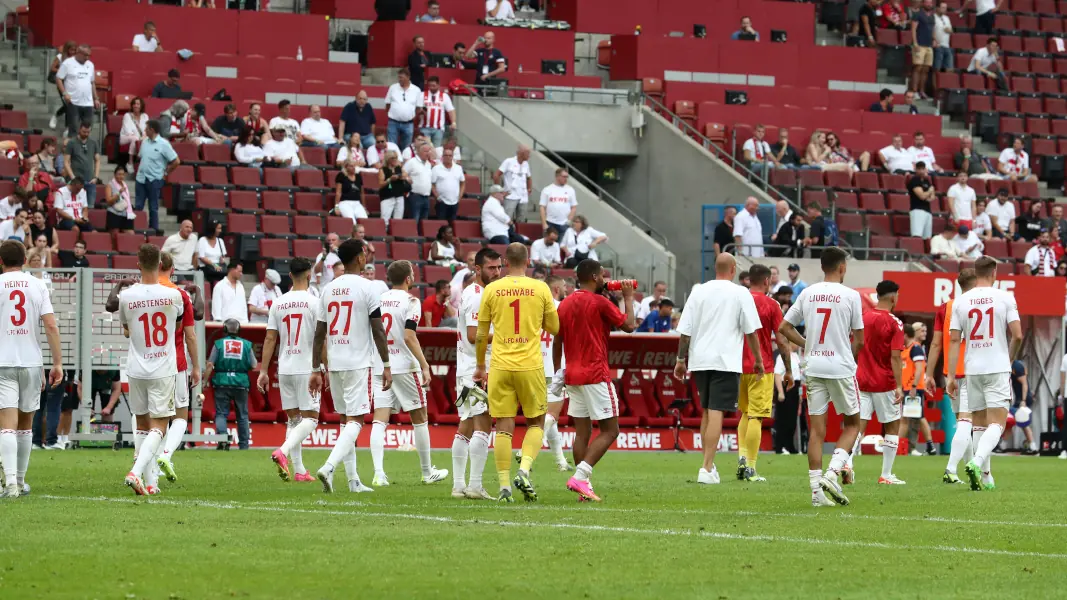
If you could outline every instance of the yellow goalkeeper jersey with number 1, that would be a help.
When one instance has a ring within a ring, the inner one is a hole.
[[[478,317],[480,323],[491,323],[494,328],[491,361],[493,370],[514,371],[530,371],[544,368],[540,345],[542,329],[554,335],[559,331],[559,321],[554,300],[546,283],[527,277],[506,276],[489,284],[483,292]]]

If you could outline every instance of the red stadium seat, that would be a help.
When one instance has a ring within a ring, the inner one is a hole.
[[[335,233],[343,237],[350,237],[354,226],[350,218],[333,216],[328,216],[326,220],[326,229],[327,233]],[[384,238],[384,222],[381,222],[382,235],[373,237],[380,237]],[[372,237],[368,231],[368,237]]]
[[[287,168],[265,168],[263,171],[263,183],[271,189],[294,189],[292,174]]]
[[[463,241],[480,241],[485,239],[482,233],[480,221],[466,221],[458,220],[453,223],[454,235]]]
[[[397,242],[395,241],[390,244],[391,250],[391,256],[393,260],[406,260],[414,262],[423,262],[420,253],[419,244],[412,242]]]
[[[105,232],[81,232],[81,238],[85,243],[87,252],[94,253],[108,253],[113,252],[111,236]],[[60,247],[67,247],[62,245]]]
[[[215,189],[205,189],[201,188],[196,190],[195,195],[195,205],[197,209],[208,209],[225,210],[227,207],[225,193],[224,191]]]
[[[292,253],[289,247],[289,241],[285,239],[271,238],[262,238],[258,240],[259,244],[259,256],[266,259],[279,258],[292,258]]]
[[[203,144],[201,149],[203,160],[215,165],[236,165],[237,163],[232,157],[232,150],[229,145],[221,144]]]
[[[323,251],[323,245],[320,240],[312,239],[297,239],[292,241],[293,253],[293,257],[301,257],[309,260],[313,260]]]
[[[295,236],[288,216],[282,215],[263,215],[260,220],[260,232],[271,237],[291,238]]]
[[[269,213],[283,215],[287,215],[293,212],[289,193],[285,191],[263,191],[261,198],[261,204],[263,209]]]
[[[389,225],[389,233],[394,237],[402,239],[418,239],[420,236],[418,232],[418,224],[416,220],[412,219],[391,219]]]
[[[233,167],[231,170],[232,183],[240,187],[250,189],[264,189],[259,170],[249,167]]]
[[[293,232],[300,237],[324,238],[326,234],[322,216],[300,215],[293,218]]]
[[[312,213],[325,215],[326,212],[323,205],[323,195],[318,192],[297,192],[294,196],[293,208],[298,212],[302,214]]]
[[[255,213],[262,212],[262,207],[258,195],[255,191],[247,190],[233,190],[229,192],[229,200],[230,208],[236,211]]]
[[[300,169],[295,172],[295,185],[302,189],[312,188],[316,189],[325,187],[323,181],[323,174],[320,170]]]
[[[115,250],[120,253],[125,254],[137,254],[140,248],[145,242],[145,236],[137,234],[124,234],[120,233],[115,235]]]

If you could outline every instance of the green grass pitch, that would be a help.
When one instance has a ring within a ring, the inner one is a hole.
[[[160,598],[165,599],[260,598],[864,598],[1063,597],[1067,566],[1066,463],[1048,458],[994,457],[997,491],[977,493],[940,483],[945,457],[900,457],[894,471],[909,484],[895,487],[875,485],[881,457],[861,457],[857,462],[858,483],[847,489],[852,506],[812,509],[804,457],[763,455],[758,464],[767,484],[741,483],[732,478],[735,455],[719,454],[721,486],[697,486],[697,454],[610,452],[593,476],[603,504],[578,504],[544,453],[533,471],[541,502],[506,506],[450,498],[451,480],[426,487],[419,482],[415,453],[386,452],[386,466],[394,484],[370,494],[348,494],[341,468],[335,476],[338,492],[324,496],[318,483],[281,483],[266,451],[185,451],[175,456],[179,482],[164,485],[162,496],[138,499],[121,483],[131,460],[131,451],[80,450],[62,452],[34,451],[30,467],[31,496],[0,503],[0,598]],[[306,465],[313,470],[325,460],[326,451],[304,451]],[[359,466],[365,483],[371,480],[370,454],[360,449]],[[491,453],[485,481],[491,494],[496,492]],[[451,467],[447,451],[434,455],[438,467]]]

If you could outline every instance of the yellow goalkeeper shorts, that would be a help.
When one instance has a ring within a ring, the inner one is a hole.
[[[755,374],[742,374],[741,378],[738,401],[738,410],[752,417],[770,418],[772,409],[774,378],[772,374],[765,374],[757,381]]]
[[[488,390],[488,402],[490,415],[495,418],[515,417],[521,405],[523,415],[527,418],[534,418],[545,414],[547,410],[547,387],[543,369],[527,371],[506,371],[492,368],[489,373]]]

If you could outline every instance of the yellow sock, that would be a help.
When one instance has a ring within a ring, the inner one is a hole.
[[[494,448],[494,455],[498,476],[499,484],[501,489],[510,489],[510,466],[512,458],[512,450],[513,438],[512,434],[507,433],[497,432],[495,437]]]
[[[747,441],[748,418],[746,414],[741,412],[738,427],[738,434],[737,438],[738,442],[738,450],[739,458],[745,457],[747,461],[748,452],[746,447]]]
[[[543,436],[544,432],[542,428],[537,426],[529,426],[525,435],[522,446],[522,455],[519,468],[528,474],[542,446]]]
[[[762,420],[755,418],[749,418],[744,420],[748,422],[745,432],[745,437],[746,441],[744,446],[746,453],[748,465],[755,468],[758,458],[762,429]]]

